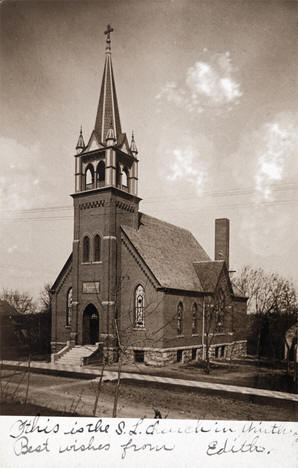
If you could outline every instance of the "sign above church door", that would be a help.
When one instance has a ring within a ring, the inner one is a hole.
[[[100,282],[98,281],[96,282],[83,282],[82,285],[83,285],[82,290],[83,293],[87,293],[92,294],[101,292],[100,291]]]

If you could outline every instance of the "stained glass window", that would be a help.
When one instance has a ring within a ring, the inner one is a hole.
[[[192,307],[192,334],[196,334],[198,331],[198,314],[197,305],[195,302]]]
[[[138,327],[144,327],[144,314],[145,298],[145,294],[144,289],[142,285],[140,285],[136,288],[135,297],[135,326]]]
[[[67,295],[67,299],[66,316],[66,325],[69,326],[71,325],[72,309],[72,289],[71,287],[68,291]]]

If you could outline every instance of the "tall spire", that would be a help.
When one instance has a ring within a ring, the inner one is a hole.
[[[113,30],[109,24],[105,32],[106,38],[106,56],[101,88],[99,101],[95,125],[95,130],[98,140],[104,145],[105,143],[107,132],[111,127],[114,131],[117,141],[121,132],[121,126],[118,105],[115,85],[111,57],[111,41],[110,34]],[[112,127],[110,126],[112,121]]]

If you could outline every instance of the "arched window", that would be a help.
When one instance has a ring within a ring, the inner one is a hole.
[[[101,239],[99,235],[97,233],[94,238],[94,261],[100,261],[101,257]]]
[[[66,326],[70,326],[71,325],[72,309],[72,289],[71,287],[68,291],[67,295],[66,310]]]
[[[89,237],[87,236],[85,236],[83,240],[83,262],[89,262],[90,258],[90,244]]]
[[[121,187],[121,168],[119,163],[118,161],[116,168],[116,185],[117,187]]]
[[[145,297],[145,293],[144,289],[142,285],[138,285],[138,286],[135,291],[135,326],[138,327],[144,327],[144,317]]]
[[[177,334],[180,335],[182,334],[183,330],[183,306],[181,302],[179,302],[177,310]]]
[[[224,292],[221,288],[218,292],[216,300],[216,332],[223,332],[224,328],[224,321],[225,301],[225,296]]]
[[[96,175],[97,181],[96,183],[97,187],[101,187],[104,186],[105,180],[105,165],[104,161],[100,161],[97,167],[97,170]]]
[[[128,187],[128,169],[126,168],[124,168],[122,172],[122,186],[124,187]]]
[[[86,190],[93,188],[94,182],[94,169],[92,165],[90,164],[89,164],[86,169],[85,174],[85,184]]]
[[[196,334],[198,331],[198,312],[197,305],[195,302],[192,307],[192,334]]]

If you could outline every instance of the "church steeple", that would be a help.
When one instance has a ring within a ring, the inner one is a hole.
[[[122,134],[114,79],[111,58],[111,42],[110,35],[113,30],[109,24],[105,32],[106,38],[106,49],[105,64],[95,125],[87,144],[85,145],[81,131],[76,149],[75,176],[75,189],[76,193],[92,190],[100,190],[115,189],[124,193],[127,199],[127,194],[136,197],[138,196],[138,151],[132,134],[132,140],[130,146],[125,132]]]
[[[109,24],[105,32],[106,38],[106,53],[105,63],[102,81],[99,101],[95,125],[94,129],[99,142],[105,145],[107,133],[112,127],[116,140],[118,141],[121,131],[121,126],[114,77],[112,65],[111,52],[111,41],[110,34],[113,30]]]

